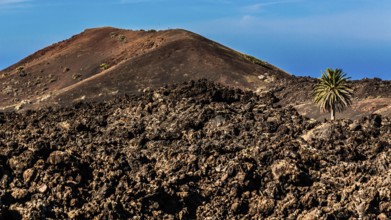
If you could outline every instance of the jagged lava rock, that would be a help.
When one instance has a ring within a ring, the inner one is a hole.
[[[236,89],[232,89],[201,80],[155,89],[145,89],[141,95],[124,97],[103,103],[80,103],[68,108],[50,108],[33,111],[0,113],[0,217],[7,219],[38,219],[42,218],[57,219],[125,219],[129,218],[138,219],[347,219],[351,218],[384,219],[391,217],[391,119],[377,115],[368,116],[356,121],[342,120],[327,123],[328,135],[322,135],[325,124],[300,116],[295,109],[276,105],[277,100],[272,93],[266,93],[262,96]]]

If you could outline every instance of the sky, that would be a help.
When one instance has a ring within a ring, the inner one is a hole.
[[[0,69],[4,69],[36,51],[59,41],[64,40],[89,28],[105,26],[111,26],[119,28],[137,30],[182,28],[197,33],[241,52],[251,55],[268,62],[294,75],[303,76],[319,77],[326,68],[342,68],[352,79],[371,78],[377,77],[391,81],[391,0],[223,0],[61,0],[0,0]]]

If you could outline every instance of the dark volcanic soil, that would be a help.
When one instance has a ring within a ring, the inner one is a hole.
[[[0,72],[0,110],[36,108],[44,106],[64,105],[80,100],[109,100],[118,95],[134,93],[147,87],[158,88],[166,84],[181,83],[186,81],[203,79],[203,78],[229,86],[255,90],[260,87],[265,88],[291,77],[289,74],[268,63],[238,52],[194,33],[178,29],[162,31],[136,31],[119,29],[108,27],[89,29],[64,41],[60,42],[36,52],[17,63],[5,69]]]
[[[276,105],[277,100],[270,92],[261,97],[249,92],[230,89],[204,81],[199,81],[153,90],[145,90],[141,96],[121,98],[105,104],[77,104],[71,108],[49,109],[19,113],[0,113],[0,219],[84,219],[124,219],[128,218],[139,219],[347,219],[351,218],[376,219],[386,219],[391,217],[391,120],[375,114],[356,121],[344,120],[331,123],[321,123],[302,117],[292,108],[283,108]]]

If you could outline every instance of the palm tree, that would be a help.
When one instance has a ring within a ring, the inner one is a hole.
[[[328,68],[322,75],[318,84],[314,88],[314,101],[320,108],[324,113],[324,111],[331,112],[331,120],[335,120],[335,113],[336,111],[340,112],[344,110],[352,104],[351,98],[352,96],[352,89],[349,85],[347,80],[351,78],[346,76],[342,69],[334,69]]]

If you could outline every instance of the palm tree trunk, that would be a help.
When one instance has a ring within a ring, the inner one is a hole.
[[[334,121],[335,119],[335,107],[333,106],[331,110],[331,121]]]

